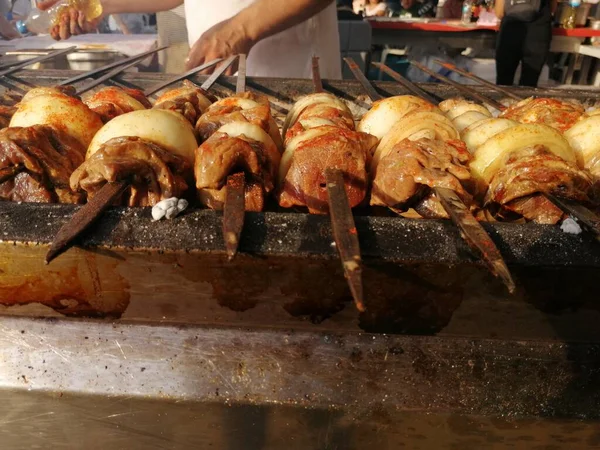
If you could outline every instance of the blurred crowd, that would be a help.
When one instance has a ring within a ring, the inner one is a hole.
[[[377,0],[337,0],[338,12],[338,18],[341,20],[348,20],[361,19],[364,17],[393,17],[416,18],[423,18],[442,17],[448,19],[459,19],[461,16],[462,4],[462,0],[451,0],[441,1],[438,5],[438,0],[393,0],[389,1]],[[438,11],[439,6],[443,10]]]

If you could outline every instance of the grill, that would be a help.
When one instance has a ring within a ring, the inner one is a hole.
[[[223,427],[231,426],[241,410],[288,412],[298,424],[303,414],[335,414],[353,430],[371,424],[392,440],[397,430],[384,424],[420,415],[435,413],[437,418],[472,415],[447,437],[456,440],[470,419],[484,429],[494,429],[484,416],[584,417],[597,420],[600,409],[598,308],[596,284],[600,270],[600,244],[587,235],[567,235],[554,226],[501,223],[484,225],[505,258],[519,287],[511,297],[474,257],[450,221],[407,219],[357,212],[356,221],[364,263],[366,313],[356,311],[338,260],[328,217],[273,210],[247,215],[238,258],[228,263],[221,234],[221,213],[193,209],[175,220],[151,223],[149,208],[113,208],[67,253],[47,267],[42,261],[55,234],[76,209],[71,205],[37,205],[0,202],[0,296],[4,370],[0,371],[0,385],[11,389],[10,398],[17,402],[22,388],[67,395],[61,414],[90,394],[100,399],[135,397],[131,402],[143,410],[156,411],[161,400],[168,412],[177,401],[195,408],[214,408],[223,419],[214,419]],[[248,79],[247,88],[268,95],[280,120],[297,97],[313,91],[308,80]],[[324,89],[349,101],[357,119],[369,104],[359,83],[352,81],[324,81]],[[167,78],[157,73],[125,74],[114,81],[125,86],[147,88]],[[543,90],[544,96],[580,99],[591,106],[600,100],[600,91]],[[67,72],[37,71],[20,76],[31,83],[53,85],[73,74]],[[220,97],[235,91],[235,78],[222,78],[212,90]],[[441,99],[459,95],[451,86],[420,85]],[[409,93],[396,83],[378,82],[377,89],[385,96]],[[112,440],[119,419],[90,428],[107,429]],[[152,439],[150,422],[140,418],[145,439]],[[583,441],[580,431],[566,430],[560,436]],[[540,95],[538,90],[514,88],[521,95]],[[473,88],[498,100],[498,94],[484,87]],[[543,432],[523,431],[539,443]],[[297,425],[309,436],[321,429]],[[207,432],[209,442],[229,442]],[[231,413],[221,413],[223,405],[235,405]],[[477,436],[476,444],[485,445],[487,437]],[[419,442],[418,432],[405,442]]]

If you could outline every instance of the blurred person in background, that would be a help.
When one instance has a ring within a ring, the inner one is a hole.
[[[353,9],[356,14],[364,15],[365,5],[366,7],[367,0],[352,0],[352,5]]]
[[[511,3],[505,8],[505,0],[496,0],[495,7],[495,14],[501,21],[496,44],[496,84],[501,85],[513,85],[516,71],[521,62],[521,76],[518,85],[536,87],[543,67],[548,58],[552,36],[552,16],[557,6],[557,0],[531,0],[520,5],[530,5],[530,10],[515,10]]]
[[[170,10],[184,4],[188,36],[191,48],[185,65],[191,69],[212,60],[242,53],[248,54],[247,70],[248,76],[283,77],[312,77],[312,55],[320,56],[320,65],[323,78],[341,78],[341,58],[336,7],[333,0],[227,0],[214,1],[186,0],[102,0],[103,14],[144,13],[153,13]],[[98,20],[88,21],[82,11],[72,8],[61,19],[59,27],[50,33],[57,39],[65,39],[95,28]],[[58,0],[43,0],[37,4],[43,10],[55,4]],[[237,70],[232,66],[226,73],[231,74]]]
[[[353,4],[352,0],[337,0],[336,4],[337,8],[337,14],[338,20],[361,20],[363,19],[362,15],[354,12],[353,8]]]
[[[385,16],[387,13],[387,6],[385,2],[381,0],[367,0],[369,1],[365,4],[365,8],[364,12],[366,17],[376,17]]]
[[[416,18],[427,17],[435,17],[435,9],[437,4],[437,0],[426,0],[422,2],[415,0],[401,0],[400,5],[401,5],[401,9],[399,13],[400,17],[412,17]]]
[[[462,14],[463,0],[446,0],[442,8],[443,12],[442,17],[445,19],[461,19]]]

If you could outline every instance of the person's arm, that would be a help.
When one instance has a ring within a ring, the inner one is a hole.
[[[496,0],[495,5],[495,13],[498,18],[498,19],[502,19],[504,16],[504,4],[505,6],[504,0]]]
[[[201,35],[190,51],[186,64],[188,68],[196,67],[207,61],[242,53],[247,54],[256,43],[264,39],[294,26],[310,18],[325,9],[333,0],[257,0],[230,19],[220,22]],[[228,73],[232,73],[235,69],[231,67]]]
[[[558,0],[551,0],[550,4],[551,12],[552,16],[554,16],[557,10],[558,4]]]
[[[102,18],[112,14],[129,13],[152,13],[171,10],[182,4],[183,0],[101,0],[103,10],[102,16],[91,21],[87,19],[82,11],[78,11],[74,8],[69,8],[68,12],[61,15],[59,22],[49,30],[52,37],[57,40],[65,40],[72,36],[86,33],[93,32]],[[47,10],[61,0],[40,0],[37,4],[38,9]]]
[[[105,0],[101,0],[103,11],[103,15],[107,15],[125,13],[154,13],[173,9],[182,4],[183,4],[183,0]],[[61,0],[41,0],[37,2],[37,7],[42,10],[48,9]]]

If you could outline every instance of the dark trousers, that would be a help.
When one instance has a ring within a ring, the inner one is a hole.
[[[497,76],[496,83],[500,85],[513,85],[515,75],[518,65],[522,63],[519,85],[536,87],[542,69],[548,57],[552,35],[551,20],[549,13],[531,22],[524,22],[508,18],[502,20],[497,38],[496,49],[496,70]]]

